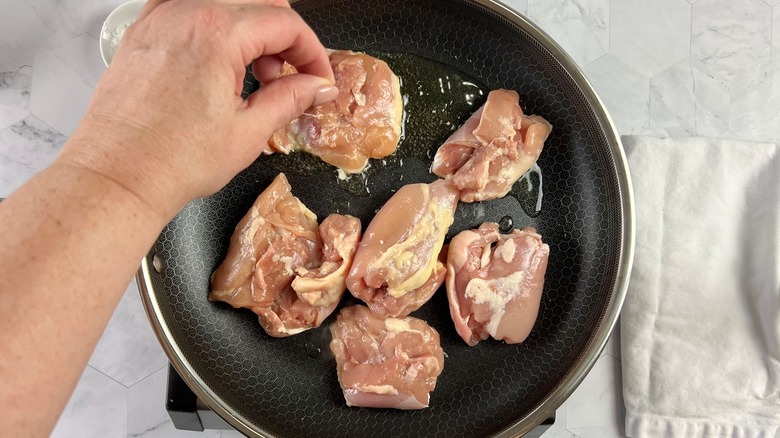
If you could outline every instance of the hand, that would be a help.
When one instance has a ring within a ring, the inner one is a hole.
[[[136,23],[128,29],[110,66],[98,85],[82,123],[64,149],[59,159],[61,163],[81,167],[119,183],[160,214],[171,217],[189,200],[215,192],[257,157],[273,132],[288,123],[310,106],[326,102],[336,97],[332,70],[324,48],[313,32],[284,0],[151,0],[145,7]],[[245,101],[240,98],[246,65],[253,63],[264,86]],[[301,74],[276,79],[276,73],[284,60],[294,65]]]

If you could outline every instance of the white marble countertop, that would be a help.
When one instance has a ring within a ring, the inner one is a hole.
[[[510,0],[506,2],[547,31],[580,64],[607,106],[621,134],[723,137],[765,142],[780,142],[780,0]],[[4,197],[53,160],[65,140],[77,124],[104,68],[97,48],[101,21],[122,0],[18,0],[0,5],[0,197]],[[165,358],[148,324],[135,285],[131,285],[116,311],[53,435],[57,437],[114,437],[239,436],[234,432],[211,431],[200,435],[174,430],[164,409]],[[587,378],[568,401],[559,409],[557,422],[544,437],[623,437],[620,355],[616,334]]]

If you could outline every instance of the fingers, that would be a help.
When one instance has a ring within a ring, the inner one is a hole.
[[[266,142],[272,133],[284,126],[302,114],[307,108],[331,101],[338,95],[338,90],[326,80],[320,77],[304,74],[293,74],[272,81],[254,93],[248,98],[246,107],[239,112],[239,119],[244,132],[249,133],[254,141],[260,137]]]
[[[246,65],[258,58],[265,55],[277,55],[292,65],[296,67],[299,72],[321,77],[327,79],[330,83],[334,82],[333,72],[325,49],[313,31],[296,12],[288,8],[278,7],[259,7],[246,6],[239,8],[237,21],[234,26],[234,33],[242,50],[242,63]]]
[[[266,84],[279,77],[285,61],[277,55],[267,55],[256,59],[252,64],[252,72],[255,78],[263,84]]]

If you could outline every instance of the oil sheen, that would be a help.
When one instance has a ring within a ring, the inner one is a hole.
[[[517,199],[525,213],[531,217],[536,217],[540,212],[542,208],[543,192],[543,177],[541,168],[536,162],[513,186],[509,193],[512,196]]]
[[[402,133],[396,153],[382,159],[370,159],[367,168],[359,174],[346,174],[308,153],[297,151],[287,155],[277,153],[262,158],[267,165],[280,172],[307,175],[322,174],[335,179],[338,185],[351,196],[371,196],[371,181],[388,169],[401,169],[398,188],[405,184],[403,180],[405,162],[420,161],[429,166],[439,146],[474,112],[485,102],[489,88],[476,79],[468,76],[449,66],[414,55],[406,54],[368,51],[367,53],[385,61],[400,79],[404,109]],[[517,183],[509,194],[517,199],[528,216],[535,216],[541,205],[541,170],[536,166]],[[347,199],[339,199],[336,203],[347,203]]]

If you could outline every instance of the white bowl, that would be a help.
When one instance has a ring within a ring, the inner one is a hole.
[[[131,0],[119,6],[107,17],[102,26],[100,38],[100,50],[101,56],[106,66],[109,65],[121,40],[125,30],[133,23],[134,23],[147,0]]]

